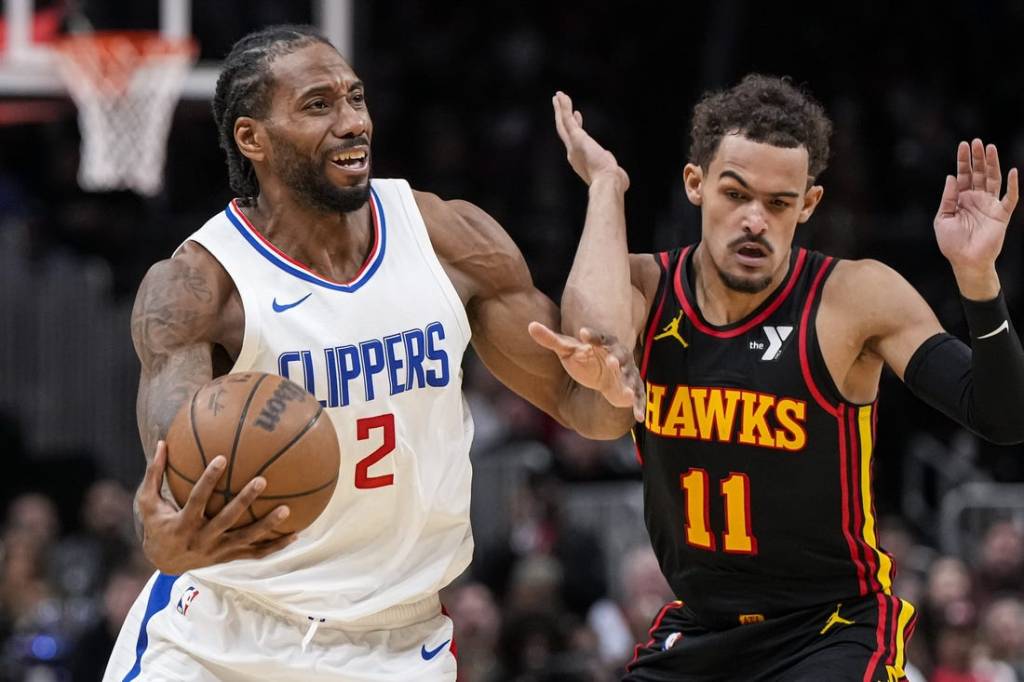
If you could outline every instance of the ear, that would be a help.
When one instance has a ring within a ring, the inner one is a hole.
[[[703,170],[699,165],[688,163],[684,168],[683,174],[684,188],[688,198],[691,203],[696,206],[701,206],[703,199]]]
[[[800,211],[798,219],[798,223],[803,223],[807,222],[820,202],[823,196],[824,188],[819,185],[814,185],[805,192],[803,206]]]
[[[233,131],[236,144],[242,155],[254,162],[263,160],[267,157],[264,141],[268,138],[260,121],[250,117],[243,116],[236,119]]]

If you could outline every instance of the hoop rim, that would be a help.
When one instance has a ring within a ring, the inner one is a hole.
[[[198,54],[198,43],[192,38],[167,38],[157,31],[141,30],[124,31],[102,31],[68,36],[56,42],[53,47],[57,69],[73,97],[79,92],[94,92],[105,97],[119,97],[125,92],[133,75],[142,68],[150,66],[159,67],[162,72],[172,73],[180,67],[190,65]]]
[[[162,35],[159,31],[143,30],[107,30],[87,33],[73,34],[61,38],[53,43],[55,50],[61,54],[75,53],[88,48],[98,55],[109,57],[112,45],[130,43],[136,50],[140,59],[168,55],[195,56],[198,51],[198,44],[192,37],[172,38]]]

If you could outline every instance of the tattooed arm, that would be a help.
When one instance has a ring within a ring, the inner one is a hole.
[[[211,520],[204,513],[212,491],[224,471],[224,457],[215,457],[198,481],[184,507],[179,510],[161,493],[167,454],[163,438],[178,411],[200,387],[213,377],[213,353],[215,345],[225,345],[225,339],[240,338],[240,330],[224,326],[233,316],[224,314],[234,292],[233,283],[218,262],[198,245],[189,244],[176,255],[151,267],[139,288],[132,314],[132,339],[142,367],[137,404],[137,422],[148,461],[146,473],[135,499],[136,520],[146,556],[160,571],[177,575],[187,570],[235,559],[261,557],[286,545],[295,538],[291,535],[272,540],[270,531],[287,516],[287,508],[281,507],[257,522],[235,531],[229,530],[266,485],[262,477],[253,480]]]
[[[211,276],[204,255],[193,248],[151,267],[139,288],[133,310],[131,323],[133,344],[141,363],[141,373],[137,404],[137,418],[140,435],[147,458],[151,460],[158,441],[164,437],[176,413],[198,388],[213,378],[212,351],[218,331],[218,315],[230,291],[225,292],[223,278]]]

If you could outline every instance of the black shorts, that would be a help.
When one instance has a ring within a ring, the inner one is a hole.
[[[906,647],[915,625],[915,609],[910,603],[889,595],[876,594],[807,609],[725,630],[710,630],[700,626],[682,602],[674,602],[665,606],[654,620],[648,641],[637,646],[634,658],[627,666],[623,682],[717,682],[721,681],[848,682],[895,682],[905,679],[904,667]]]

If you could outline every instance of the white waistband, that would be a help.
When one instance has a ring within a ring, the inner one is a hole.
[[[327,618],[317,613],[303,613],[292,610],[250,592],[210,582],[204,580],[199,582],[218,592],[224,597],[230,596],[282,618],[294,621],[303,629],[307,628],[311,621],[318,622],[318,627],[343,630],[369,630],[404,627],[430,619],[441,613],[440,599],[436,594],[415,602],[400,604],[360,618],[345,621]]]

